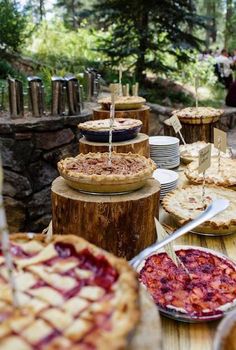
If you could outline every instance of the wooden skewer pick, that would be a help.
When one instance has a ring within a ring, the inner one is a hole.
[[[122,96],[122,78],[123,68],[121,64],[119,64],[119,96]]]
[[[112,164],[112,132],[114,123],[115,111],[115,98],[117,91],[117,85],[120,85],[118,84],[111,84],[111,98],[110,113],[110,117],[109,134],[109,157],[108,164],[110,168]]]
[[[3,182],[3,172],[1,158],[0,161],[0,229],[2,246],[2,250],[5,260],[5,264],[7,269],[12,296],[13,304],[16,307],[20,306],[19,305],[17,294],[16,282],[14,276],[14,267],[10,249],[9,233],[8,230],[6,217],[3,202],[2,192]]]

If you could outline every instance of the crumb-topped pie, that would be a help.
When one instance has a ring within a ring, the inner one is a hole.
[[[197,232],[214,235],[226,234],[236,232],[236,198],[235,191],[221,187],[213,186],[206,186],[205,191],[205,204],[202,203],[202,186],[188,186],[184,188],[177,189],[167,194],[164,198],[162,202],[164,209],[174,217],[180,225],[182,225],[193,219],[206,209],[204,208],[212,203],[215,200],[221,198],[228,199],[230,203],[229,207],[208,221],[197,227],[195,230]]]
[[[141,108],[142,106],[146,101],[144,98],[137,96],[117,96],[115,100],[115,109],[118,110],[129,110]],[[111,105],[111,97],[106,97],[97,101],[99,102],[97,103],[101,104],[102,109],[104,109],[109,110]]]
[[[183,265],[176,266],[169,256],[164,252],[157,252],[148,257],[139,267],[139,280],[146,288],[161,311],[168,316],[182,320],[195,321],[205,321],[220,318],[228,311],[236,305],[236,265],[226,257],[221,254],[205,248],[184,246],[176,246],[175,251]]]
[[[223,113],[223,110],[213,108],[209,107],[189,107],[179,110],[174,110],[172,114],[177,116],[179,119],[181,121],[188,124],[206,124],[217,121]]]
[[[199,153],[199,151],[203,148],[209,144],[204,141],[199,141],[189,144],[181,145],[179,146],[180,154],[181,161],[186,164],[190,163],[194,160],[198,159]],[[227,153],[221,152],[220,151],[220,156],[224,158],[231,158],[232,156],[230,149],[228,148],[226,152]],[[214,147],[214,144],[211,144],[211,157],[217,157],[218,155],[218,149]]]
[[[152,160],[138,154],[126,153],[118,153],[112,152],[111,163],[109,163],[109,153],[101,153],[96,153],[80,154],[77,156],[64,159],[58,163],[58,169],[61,175],[72,188],[84,191],[102,193],[106,193],[129,192],[140,188],[145,185],[146,181],[151,177],[153,172],[156,168],[155,164]]]
[[[135,138],[139,132],[142,126],[142,122],[140,120],[128,118],[115,118],[112,129],[112,141],[115,142],[129,140]],[[109,142],[110,119],[103,119],[101,120],[93,120],[78,124],[78,127],[80,131],[88,140],[98,142]]]
[[[220,163],[220,172],[218,165],[218,158],[211,158],[211,166],[206,170],[205,175],[205,179],[206,183],[210,184],[214,184],[225,187],[228,187],[232,189],[236,189],[236,159],[221,158]],[[185,170],[185,174],[189,181],[195,184],[199,184],[203,182],[203,174],[198,174],[198,161],[196,160],[189,164]]]
[[[1,321],[0,330],[0,348],[4,350],[89,350],[106,350],[124,349],[127,344],[127,338],[135,327],[139,319],[138,284],[135,273],[125,260],[119,259],[104,251],[75,236],[55,236],[49,244],[45,245],[42,236],[30,240],[24,235],[15,235],[11,240],[11,247],[15,268],[15,277],[17,289],[17,298],[20,306],[18,310],[13,308],[7,273],[2,254],[0,256],[0,317]]]

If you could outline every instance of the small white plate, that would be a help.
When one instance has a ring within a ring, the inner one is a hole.
[[[156,169],[153,174],[153,177],[161,183],[162,184],[160,185],[167,184],[177,181],[180,175],[173,171],[164,169]]]
[[[175,137],[165,136],[152,136],[150,137],[149,138],[149,144],[152,145],[161,145],[159,146],[168,145],[179,144],[179,139]]]

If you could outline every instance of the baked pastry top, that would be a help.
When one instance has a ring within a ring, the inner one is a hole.
[[[223,110],[210,107],[189,107],[179,110],[174,110],[172,114],[176,115],[179,119],[184,118],[197,118],[218,117],[222,115],[223,114]]]
[[[186,162],[190,162],[197,158],[198,158],[200,150],[209,144],[204,141],[198,141],[193,143],[184,145],[180,145],[179,149],[180,151],[180,155],[181,159],[185,160]],[[231,158],[232,156],[230,150],[231,149],[227,149],[226,153],[222,152],[220,152],[220,156],[224,158]],[[217,157],[218,155],[218,149],[213,146],[215,145],[211,144],[211,156],[213,157]]]
[[[162,201],[163,206],[165,210],[177,219],[178,223],[182,225],[193,219],[201,213],[213,201],[220,198],[224,198],[230,201],[229,207],[211,219],[196,228],[195,231],[205,233],[220,234],[236,232],[236,198],[235,191],[226,188],[214,186],[205,186],[205,204],[202,203],[202,186],[186,186],[185,188],[177,189],[167,194]]]
[[[125,260],[119,259],[104,251],[75,236],[54,236],[52,241],[46,246],[41,236],[30,240],[24,235],[14,235],[11,239],[11,249],[15,266],[15,277],[17,289],[17,298],[21,308],[15,310],[12,304],[12,298],[8,282],[8,276],[3,256],[0,255],[0,348],[6,350],[45,350],[64,349],[87,350],[94,349],[109,350],[125,348],[127,341],[127,336],[135,327],[139,319],[138,290],[136,275]]]
[[[215,184],[220,186],[227,187],[235,188],[236,184],[236,160],[234,159],[222,158],[220,162],[220,172],[218,166],[218,158],[212,158],[211,162],[211,166],[206,170],[205,175],[205,179],[206,183],[211,184]],[[198,159],[189,164],[186,169],[185,172],[186,177],[193,183],[199,184],[203,182],[203,174],[198,174]]]
[[[93,120],[78,124],[79,129],[83,130],[100,131],[109,131],[110,127],[110,119],[104,119],[100,120]],[[116,131],[123,130],[127,130],[131,128],[137,127],[141,127],[142,126],[142,122],[141,121],[137,119],[125,118],[115,118],[114,121],[112,129],[113,131],[116,130]]]

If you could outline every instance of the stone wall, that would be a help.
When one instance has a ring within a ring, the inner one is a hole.
[[[89,110],[84,110],[81,115],[75,116],[31,118],[29,117],[20,119],[12,120],[6,114],[0,118],[0,147],[4,171],[4,181],[3,194],[4,200],[10,232],[29,231],[39,232],[49,224],[51,217],[51,197],[50,189],[52,181],[58,176],[56,165],[59,160],[64,157],[78,154],[78,140],[80,136],[78,132],[77,124],[89,119],[91,114]]]

